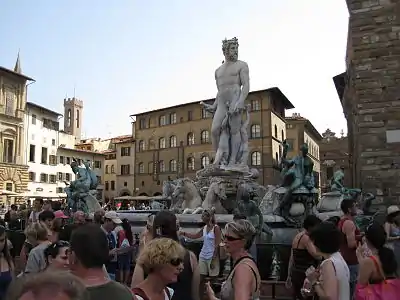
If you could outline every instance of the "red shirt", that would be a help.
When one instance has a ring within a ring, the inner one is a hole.
[[[356,253],[356,248],[350,248],[347,243],[347,238],[345,234],[343,232],[342,229],[345,221],[349,221],[354,223],[355,222],[351,219],[344,217],[339,221],[338,226],[339,230],[343,233],[343,237],[340,247],[340,250],[341,254],[348,265],[358,265],[358,261]],[[361,234],[360,230],[356,227],[355,232],[355,236],[357,241],[357,237],[361,236]]]

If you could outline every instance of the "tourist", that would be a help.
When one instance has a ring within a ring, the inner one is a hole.
[[[152,240],[153,224],[154,219],[155,217],[155,213],[151,213],[148,217],[145,229],[142,233],[140,237],[139,249],[139,253],[141,251],[148,241]]]
[[[184,248],[183,265],[183,271],[180,273],[176,282],[169,285],[174,291],[174,294],[172,300],[184,299],[191,300],[199,300],[199,290],[200,278],[197,259],[194,253]],[[153,222],[153,231],[152,235],[155,238],[169,238],[179,242],[177,222],[176,216],[170,211],[165,210],[157,213]],[[134,287],[144,280],[145,276],[143,268],[138,264],[136,264],[133,277],[132,278],[132,287]]]
[[[13,279],[15,270],[13,261],[9,251],[7,240],[6,232],[6,228],[4,226],[0,226],[0,283],[0,299],[4,299],[7,290],[9,285]]]
[[[105,211],[102,209],[95,211],[94,215],[93,216],[93,222],[96,224],[100,225],[104,223],[104,219]]]
[[[39,215],[42,211],[42,207],[44,202],[43,199],[39,198],[36,198],[34,201],[33,205],[33,209],[29,216],[28,221],[28,223],[33,223],[38,221],[39,219]]]
[[[132,289],[133,292],[137,299],[141,300],[152,299],[163,299],[167,300],[171,299],[174,293],[173,289],[166,286],[177,281],[179,275],[183,269],[183,262],[185,250],[179,243],[169,238],[156,238],[149,242],[139,255],[137,262],[143,269],[147,276],[144,280]]]
[[[236,220],[238,221],[228,223],[225,227],[225,234],[224,238],[226,250],[229,253],[233,260],[234,264],[226,280],[221,287],[221,300],[239,300],[258,299],[260,295],[261,278],[256,264],[248,251],[252,244],[256,231],[253,225],[248,220]],[[217,299],[209,283],[207,283],[206,288],[208,298],[211,300]]]
[[[335,225],[330,222],[323,222],[315,227],[308,235],[316,248],[318,254],[322,256],[323,260],[319,267],[315,270],[306,274],[313,291],[320,299],[345,300],[351,299],[350,294],[350,272],[346,262],[339,251],[340,247],[340,242],[342,238],[342,234]],[[308,291],[303,290],[305,296],[310,296]]]
[[[47,263],[45,258],[44,251],[51,243],[48,239],[49,237],[48,233],[48,229],[43,223],[37,222],[30,225],[31,229],[30,230],[36,234],[36,245],[29,253],[27,261],[25,268],[25,273],[37,273],[43,271],[47,267]]]
[[[132,260],[132,252],[134,251],[130,248],[134,246],[134,239],[130,224],[128,220],[124,219],[121,226],[122,228],[117,234],[118,248],[123,250],[126,249],[125,253],[118,253],[117,259],[118,263],[119,275],[119,281],[127,285],[128,283],[131,268]]]
[[[65,215],[63,211],[59,210],[58,211],[54,211],[54,215],[55,217],[52,222],[51,227],[52,236],[48,239],[52,242],[55,242],[59,240],[60,236],[60,234],[62,231],[65,225],[65,220],[69,218],[69,217]]]
[[[206,225],[196,233],[190,233],[181,231],[182,236],[192,239],[198,239],[203,237],[203,244],[199,256],[199,263],[198,261],[200,276],[200,293],[203,293],[205,281],[206,277],[217,277],[219,274],[219,246],[221,242],[221,231],[220,227],[216,224],[215,219],[214,211],[208,209],[203,211],[202,216],[202,220]],[[202,299],[202,295],[200,295],[201,300]]]
[[[386,221],[384,226],[387,238],[387,246],[393,250],[396,257],[397,262],[399,270],[397,272],[400,277],[400,209],[397,205],[392,205],[387,208],[387,214]]]
[[[70,245],[69,261],[71,271],[83,281],[87,288],[90,299],[103,300],[115,299],[122,300],[129,300],[133,298],[132,293],[128,288],[108,278],[103,271],[103,265],[109,261],[109,243],[107,237],[104,233],[105,230],[94,224],[86,224],[85,226],[81,226],[74,230],[71,238]]]
[[[249,250],[249,252],[255,261],[257,261],[257,246],[255,240],[255,238]],[[242,219],[246,220],[248,218],[243,214],[241,213],[237,210],[235,210],[233,216],[233,221],[241,220]]]
[[[30,251],[38,244],[37,237],[36,227],[31,224],[25,229],[24,234],[26,238],[23,245],[22,246],[21,251],[19,256],[20,262],[22,269],[25,269],[26,264]]]
[[[47,269],[45,269],[51,271],[58,270],[68,270],[69,268],[68,254],[69,250],[69,243],[65,241],[58,241],[49,245],[44,251],[45,259],[46,257]]]
[[[39,222],[45,226],[46,226],[47,230],[48,230],[49,240],[51,239],[53,234],[51,229],[53,221],[55,218],[55,216],[53,212],[49,210],[43,210],[39,215]]]
[[[360,269],[359,270],[358,284],[364,285],[382,282],[385,279],[396,278],[397,264],[393,251],[385,246],[386,240],[386,236],[385,229],[379,223],[373,223],[366,228],[365,235],[365,241],[371,253],[370,257],[364,257],[362,253],[362,248],[360,245],[357,250],[357,256],[359,260]],[[383,273],[382,275],[381,269]]]
[[[91,300],[82,282],[75,276],[67,272],[44,272],[33,276],[31,276],[22,280],[12,284],[6,298],[8,300],[34,300],[38,299],[43,300]]]
[[[71,237],[73,231],[78,227],[84,224],[85,224],[85,215],[83,211],[78,211],[73,214],[73,223],[71,224],[67,224],[64,226],[59,234],[59,240],[69,241]]]
[[[288,269],[287,288],[292,288],[294,294],[292,299],[303,299],[301,292],[306,275],[305,274],[306,270],[311,266],[317,267],[320,261],[320,258],[314,245],[309,236],[310,232],[318,225],[322,222],[316,215],[311,215],[306,217],[303,223],[303,230],[294,237],[292,244],[291,257],[290,257]]]
[[[355,289],[356,281],[357,283],[359,264],[358,266],[358,261],[356,251],[359,242],[361,242],[362,238],[360,231],[354,222],[354,216],[357,214],[356,203],[354,200],[346,199],[341,202],[341,209],[344,215],[341,218],[338,224],[339,231],[343,233],[344,237],[345,238],[341,239],[340,251],[349,268],[350,272],[350,299],[352,299]]]
[[[118,214],[114,211],[107,211],[104,216],[104,222],[100,227],[107,236],[109,253],[109,260],[106,265],[107,272],[111,279],[115,280],[118,266],[117,257],[117,238],[114,230],[118,225],[122,224],[122,220],[118,216]]]

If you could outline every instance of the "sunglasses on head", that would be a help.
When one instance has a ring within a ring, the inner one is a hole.
[[[60,247],[58,248],[64,247],[68,247],[70,246],[69,242],[65,241],[57,241],[57,242],[53,244],[53,248]]]
[[[234,237],[227,235],[225,235],[224,239],[227,241],[235,241],[242,240],[242,238],[238,237]]]
[[[180,258],[174,258],[170,260],[170,264],[173,266],[178,266],[183,263],[183,260]]]

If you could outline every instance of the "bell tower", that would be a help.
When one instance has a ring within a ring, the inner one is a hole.
[[[64,131],[67,133],[75,136],[77,141],[81,141],[83,114],[83,101],[76,99],[78,98],[72,97],[74,98],[68,98],[64,99]]]

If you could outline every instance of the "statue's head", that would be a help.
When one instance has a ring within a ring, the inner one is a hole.
[[[79,169],[79,165],[77,160],[73,158],[71,164],[70,163],[71,168],[75,174],[76,173],[77,173]]]
[[[309,148],[308,150],[308,146],[305,142],[300,148],[300,150],[303,156],[307,156],[308,152]]]
[[[238,60],[238,49],[239,43],[238,45],[238,40],[235,36],[234,38],[227,40],[228,39],[224,39],[222,42],[222,50],[226,61],[230,61],[234,62]]]

